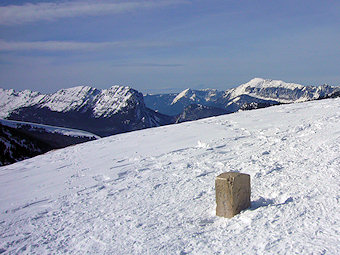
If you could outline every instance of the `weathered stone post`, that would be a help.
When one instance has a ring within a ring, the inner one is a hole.
[[[226,172],[217,176],[215,181],[216,197],[216,201],[217,205],[216,210],[216,215],[222,217],[231,218],[242,210],[250,207],[250,192],[251,194],[250,185],[250,175],[246,174],[239,173],[233,172]]]

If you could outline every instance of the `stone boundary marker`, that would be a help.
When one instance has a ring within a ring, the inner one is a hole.
[[[249,207],[250,207],[250,195],[251,191],[250,186],[250,175],[246,174],[239,173],[233,172],[226,172],[217,176],[215,181],[216,197],[216,201],[217,205],[216,210],[216,215],[221,217],[230,218],[237,214],[241,211]]]

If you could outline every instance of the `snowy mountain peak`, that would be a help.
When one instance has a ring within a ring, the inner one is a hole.
[[[99,135],[105,136],[145,128],[163,125],[173,123],[172,117],[166,116],[155,112],[145,106],[143,95],[137,91],[129,87],[116,85],[106,89],[98,89],[87,86],[80,86],[59,90],[52,94],[42,94],[31,92],[20,92],[16,93],[8,90],[0,90],[0,118],[8,118],[12,120],[25,121],[85,130]]]
[[[287,83],[283,81],[279,80],[265,79],[259,78],[255,78],[244,85],[247,85],[249,87],[265,88],[274,87],[278,87],[290,89],[297,89],[295,88],[301,89],[305,86],[302,85],[293,83]]]
[[[276,80],[259,78],[253,78],[252,80],[237,87],[223,91],[219,91],[215,89],[203,89],[197,90],[187,89],[178,94],[146,95],[146,103],[149,108],[173,116],[182,114],[185,108],[192,104],[200,104],[206,106],[225,109],[229,112],[235,112],[239,110],[246,110],[266,107],[277,104],[286,103],[300,102],[331,97],[340,97],[340,87],[333,87],[328,85],[316,86],[305,86],[294,83],[288,83],[280,80]]]
[[[186,104],[192,104],[190,103],[199,104],[205,104],[215,100],[218,98],[223,96],[224,92],[216,90],[217,89],[202,89],[198,90],[186,89],[177,95],[171,103],[172,105],[177,104],[180,102]]]
[[[258,78],[254,78],[248,82],[226,92],[226,97],[230,99],[239,97],[241,95],[247,95],[261,99],[270,100],[275,100],[280,103],[302,102],[324,97],[328,95],[333,92],[336,88],[329,86],[304,86],[299,84],[293,83],[287,83],[283,81],[279,80],[275,80]]]
[[[22,91],[17,91],[13,89],[8,89],[8,90],[0,88],[0,93],[1,99],[5,98],[6,96],[8,97],[10,96],[23,98],[30,98],[35,97],[41,95],[40,92],[34,92],[30,90],[27,89]]]
[[[176,103],[181,99],[185,97],[189,97],[187,96],[192,95],[192,90],[189,88],[188,88],[184,90],[176,96],[171,104],[175,104]]]
[[[93,110],[95,117],[109,117],[118,112],[122,109],[129,106],[134,105],[143,105],[143,98],[142,94],[135,90],[128,87],[119,86],[115,85],[117,86],[113,86],[109,89],[102,90],[100,94],[97,98],[96,104]]]
[[[0,88],[0,118],[4,118],[8,116],[9,115],[11,111],[18,108],[28,106],[33,104],[37,104],[44,96],[38,92],[33,92],[29,90],[20,91],[18,92],[12,89],[7,90],[5,89]]]
[[[219,91],[215,89],[203,89],[199,90],[187,89],[178,94],[156,95],[144,98],[142,94],[130,87],[115,85],[107,89],[98,89],[88,86],[79,86],[60,90],[52,94],[45,95],[27,90],[19,92],[8,90],[0,89],[0,118],[8,118],[13,120],[26,121],[86,130],[103,136],[166,124],[174,123],[176,115],[182,114],[185,108],[193,104],[211,107],[202,109],[187,108],[194,112],[191,119],[196,119],[193,115],[204,116],[217,112],[211,108],[219,108],[228,113],[236,112],[240,110],[247,110],[261,108],[284,103],[300,102],[323,98],[340,96],[340,88],[326,85],[320,86],[304,86],[293,83],[288,83],[278,80],[255,78],[250,81],[236,88],[225,91]],[[173,117],[163,115],[164,113]]]
[[[23,107],[35,106],[41,108],[47,108],[52,111],[58,112],[79,111],[83,112],[90,111],[96,118],[112,116],[133,101],[137,101],[136,104],[140,104],[142,96],[139,92],[128,87],[115,85],[108,89],[98,89],[88,86],[78,86],[70,88],[58,90],[57,92],[50,94],[41,94],[38,92],[33,92],[28,90],[17,92],[12,89],[8,90],[0,89],[0,118],[5,118],[14,110]]]
[[[266,81],[271,81],[271,79],[266,79],[262,78],[256,77],[252,79],[247,83],[245,84],[257,84],[262,83]]]
[[[65,112],[71,110],[78,110],[93,101],[94,97],[98,95],[100,91],[94,88],[87,86],[79,86],[60,90],[55,93],[49,95],[45,95],[44,99],[40,103],[40,107],[46,107],[53,111],[60,112]]]

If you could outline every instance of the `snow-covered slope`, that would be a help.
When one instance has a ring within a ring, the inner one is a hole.
[[[0,108],[0,116],[14,120],[38,123],[84,130],[103,136],[125,132],[140,129],[168,124],[173,122],[172,118],[153,111],[145,106],[142,94],[128,87],[120,86],[114,86],[109,89],[105,89],[101,90],[86,86],[80,86],[61,90],[52,94],[44,95],[28,91],[18,92],[11,90],[0,90],[0,103],[3,108]]]
[[[95,118],[105,117],[109,117],[123,109],[128,105],[129,100],[140,100],[138,92],[128,87],[120,86],[114,86],[109,89],[105,89],[101,90],[87,86],[79,86],[66,89],[62,89],[52,94],[43,95],[38,92],[33,92],[28,90],[17,92],[13,90],[8,90],[0,89],[0,100],[1,104],[0,116],[3,118],[8,117],[13,110],[23,107],[36,106],[36,105],[40,108],[46,107],[52,111],[60,112],[77,111],[85,112],[90,110]]]
[[[209,102],[214,101],[221,96],[224,93],[215,89],[211,89],[193,90],[188,88],[177,95],[174,99],[171,104],[173,105],[181,102],[186,104],[188,104],[184,102],[187,101],[191,103],[198,103],[200,104],[204,102],[206,103]]]
[[[27,90],[22,91],[18,92],[12,89],[8,90],[0,88],[0,118],[4,118],[8,116],[12,111],[21,107],[31,106],[36,104],[45,96],[38,92],[34,92]]]
[[[140,101],[140,96],[138,92],[128,87],[120,86],[114,86],[109,89],[105,89],[101,90],[86,86],[80,86],[61,90],[60,90],[55,93],[50,95],[46,95],[44,99],[40,103],[40,107],[46,107],[53,111],[61,112],[74,111],[81,111],[85,112],[90,110],[95,118],[105,117],[106,118],[112,116],[128,106],[130,101]]]
[[[55,151],[5,167],[0,167],[0,251],[7,254],[160,254],[340,254],[340,248],[340,110],[340,99],[327,99],[297,104],[282,105],[253,111],[247,111],[191,122],[117,135]],[[214,182],[217,175],[226,171],[236,171],[251,174],[252,207],[231,219],[215,217],[215,197]]]

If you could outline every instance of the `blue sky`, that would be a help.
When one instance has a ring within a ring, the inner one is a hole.
[[[99,88],[106,88],[117,84],[130,86],[144,93],[160,93],[180,91],[186,88],[215,88],[223,90],[240,85],[255,77],[277,79],[309,85],[329,84],[340,85],[340,1],[298,1],[214,0],[161,0],[147,1],[143,0],[107,1],[32,1],[1,0],[0,5],[0,88],[29,89],[44,92],[53,92],[59,89],[81,85],[87,85]]]

